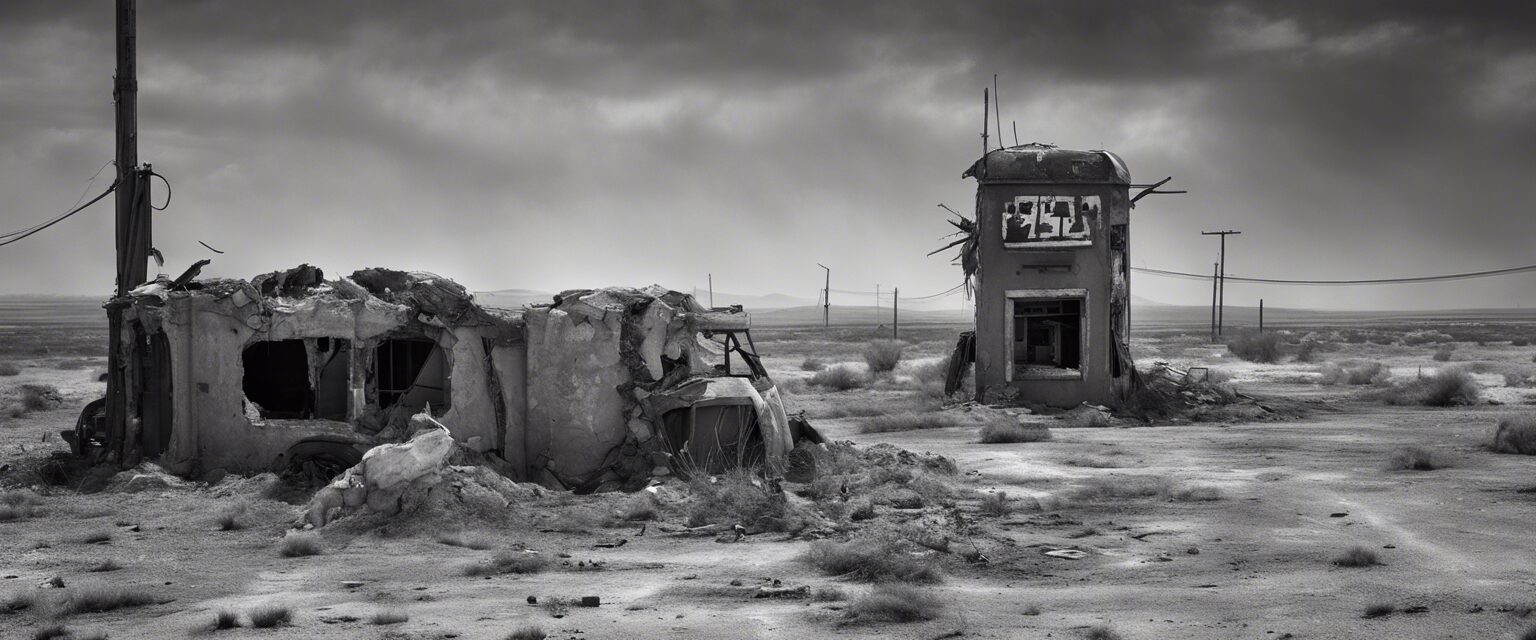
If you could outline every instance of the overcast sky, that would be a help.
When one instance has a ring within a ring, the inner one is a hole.
[[[661,284],[687,290],[713,273],[717,290],[815,297],[823,262],[833,269],[833,289],[901,288],[909,296],[946,290],[960,277],[945,257],[924,257],[949,230],[937,202],[970,214],[976,185],[959,176],[980,153],[981,91],[999,73],[1004,128],[1017,121],[1018,140],[1117,151],[1140,183],[1171,176],[1189,195],[1150,197],[1133,212],[1132,259],[1139,266],[1207,273],[1217,248],[1200,229],[1242,229],[1229,243],[1229,274],[1280,278],[1362,278],[1425,275],[1536,263],[1536,176],[1536,19],[1529,3],[1407,2],[1224,3],[960,2],[793,3],[701,2],[174,2],[139,0],[140,156],[174,184],[174,201],[155,217],[155,241],[172,276],[203,256],[215,258],[204,274],[243,277],[308,261],[338,275],[367,265],[429,270],[479,290]],[[112,2],[6,2],[0,5],[0,233],[68,210],[113,151],[111,80],[114,65]],[[113,283],[111,199],[33,238],[0,249],[0,293],[105,294]],[[1341,308],[1520,306],[1536,292],[1534,274],[1440,285],[1338,289],[1229,286],[1228,303]],[[1136,276],[1134,294],[1166,302],[1208,302],[1207,284]],[[109,167],[90,189],[111,183]]]

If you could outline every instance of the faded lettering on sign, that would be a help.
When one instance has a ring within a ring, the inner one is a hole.
[[[1093,223],[1102,210],[1099,196],[1074,196],[1028,195],[1014,197],[1012,201],[1006,203],[1003,215],[1003,236],[1005,244],[1011,246],[1046,245],[1062,243],[1079,244],[1091,243]]]

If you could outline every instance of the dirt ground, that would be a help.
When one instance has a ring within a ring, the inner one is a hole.
[[[1336,342],[1313,363],[1245,363],[1198,337],[1169,331],[1136,340],[1137,361],[1216,367],[1243,393],[1292,400],[1308,408],[1305,418],[1275,422],[1148,425],[1118,418],[1108,427],[1073,428],[1049,415],[1023,416],[1053,430],[1050,442],[980,444],[976,408],[941,408],[916,378],[952,346],[956,327],[913,327],[905,360],[894,376],[861,389],[834,393],[809,384],[801,362],[810,357],[863,370],[861,351],[873,332],[846,329],[829,338],[812,329],[753,332],[773,376],[827,437],[865,445],[880,443],[951,457],[961,470],[952,481],[964,491],[951,512],[974,522],[982,564],[935,552],[945,578],[932,588],[945,605],[935,619],[910,623],[848,623],[846,601],[753,597],[762,585],[837,587],[854,599],[871,586],[820,573],[798,559],[814,542],[766,532],[735,542],[684,532],[681,503],[662,500],[662,519],[653,523],[606,521],[633,496],[552,496],[491,526],[480,521],[369,530],[326,527],[323,554],[286,559],[277,549],[302,507],[243,490],[237,480],[134,492],[85,493],[44,481],[35,469],[66,446],[57,438],[83,404],[102,392],[99,356],[12,354],[20,373],[0,378],[0,400],[24,383],[52,384],[62,392],[63,407],[0,418],[0,489],[30,488],[42,497],[34,515],[0,522],[0,637],[29,638],[58,623],[82,637],[145,638],[502,638],[531,623],[553,638],[805,638],[809,637],[980,638],[1160,638],[1516,638],[1536,622],[1536,561],[1529,532],[1536,519],[1536,458],[1492,453],[1486,445],[1499,416],[1531,412],[1531,388],[1509,384],[1503,374],[1531,369],[1533,348],[1459,341],[1452,364],[1472,368],[1490,404],[1448,408],[1389,406],[1370,398],[1371,388],[1317,384],[1321,361],[1380,360],[1400,377],[1449,365],[1430,358],[1435,347]],[[151,594],[153,603],[101,613],[60,613],[58,602],[97,586]],[[542,573],[465,576],[462,568],[506,549],[532,549],[553,563]],[[957,426],[873,433],[859,428],[882,411],[946,412]],[[274,628],[213,630],[216,613],[271,605],[290,608],[292,622]],[[1432,450],[1450,465],[1430,472],[1388,469],[1392,451],[1411,444]],[[1104,487],[1156,485],[1205,489],[1205,498],[1183,499],[1166,492],[1118,496]],[[876,522],[917,522],[940,508],[880,508]],[[1331,561],[1356,545],[1377,553],[1380,565],[1339,567]],[[1005,490],[1018,509],[1000,517],[982,512],[979,497]],[[491,548],[479,550],[440,543],[433,531],[483,536]],[[527,602],[599,595],[601,606],[558,609]],[[238,504],[242,529],[219,530],[218,515]],[[404,613],[404,622],[375,625],[374,615]],[[1389,604],[1393,612],[1367,618],[1367,608]],[[17,597],[34,605],[5,613]],[[109,559],[121,568],[93,572]],[[838,534],[859,540],[859,527]]]

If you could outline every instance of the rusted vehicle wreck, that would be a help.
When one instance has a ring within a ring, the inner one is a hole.
[[[178,474],[194,476],[217,469],[244,473],[276,469],[330,476],[350,466],[371,446],[405,439],[409,415],[426,409],[449,427],[455,441],[513,479],[584,491],[639,487],[653,475],[710,471],[745,464],[779,468],[799,433],[815,434],[801,421],[792,422],[751,341],[749,316],[738,307],[705,309],[691,296],[657,286],[565,291],[550,303],[513,310],[481,307],[461,285],[431,274],[373,268],[330,281],[316,268],[305,265],[251,279],[155,280],[107,303],[119,332],[121,375],[126,418],[114,429],[101,400],[91,404],[67,437],[79,454],[128,465],[150,458]]]

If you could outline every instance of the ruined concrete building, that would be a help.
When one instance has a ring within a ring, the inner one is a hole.
[[[691,296],[657,287],[566,291],[550,304],[515,310],[482,308],[462,286],[436,275],[367,268],[342,279],[325,280],[320,270],[306,265],[245,280],[220,279],[150,282],[107,304],[121,326],[128,419],[120,430],[111,429],[98,400],[85,410],[75,431],[66,434],[78,451],[131,464],[148,457],[177,472],[295,470],[332,475],[352,465],[372,445],[404,439],[409,416],[426,408],[450,429],[455,441],[514,479],[588,491],[634,485],[656,474],[720,469],[733,464],[779,464],[793,444],[790,420],[751,343],[748,316],[739,309],[704,309]]]
[[[1129,172],[1121,159],[1108,151],[1075,151],[1034,143],[989,151],[963,174],[977,180],[975,232],[976,256],[975,377],[978,400],[1018,399],[1070,407],[1083,402],[1116,405],[1130,389],[1134,375],[1129,349]]]

